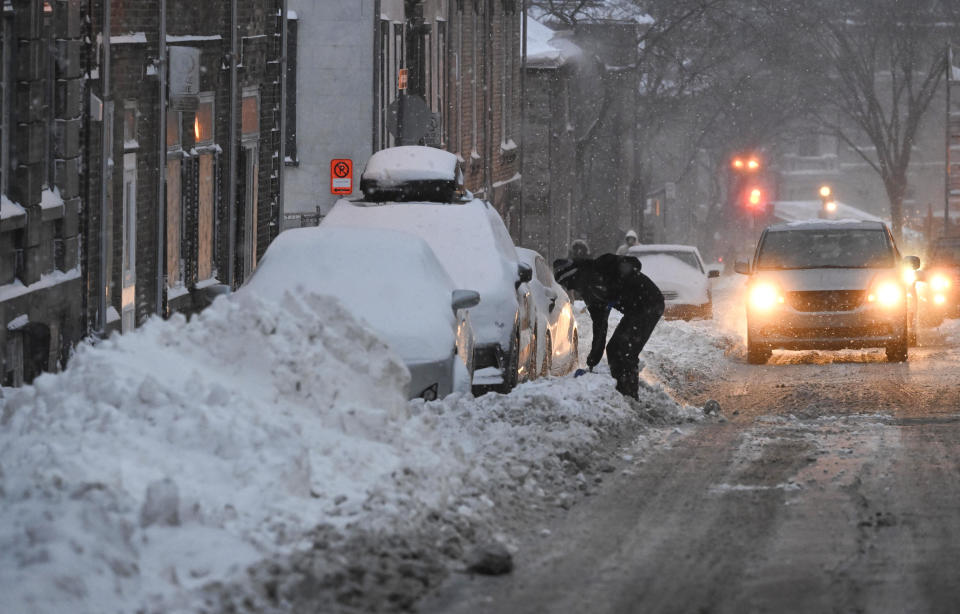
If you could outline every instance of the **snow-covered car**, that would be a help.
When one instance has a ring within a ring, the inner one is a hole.
[[[455,285],[427,243],[414,235],[396,230],[324,227],[311,227],[286,231],[277,237],[269,247],[251,278],[241,290],[269,300],[279,301],[287,293],[333,295],[353,314],[370,328],[405,364],[410,372],[408,397],[432,400],[456,391],[469,392],[472,388],[474,337],[469,310],[481,302],[478,292]]]
[[[652,279],[664,294],[665,306],[664,317],[670,319],[685,319],[700,318],[709,319],[713,317],[713,305],[710,279],[720,276],[719,270],[706,268],[696,246],[668,244],[645,244],[631,247],[626,254],[638,258],[642,265],[642,272]]]
[[[905,272],[919,269],[919,259],[913,256],[901,258],[889,229],[883,222],[811,220],[773,225],[762,231],[752,262],[736,262],[736,272],[750,276],[747,283],[747,335],[748,363],[765,364],[774,348],[800,350],[884,347],[889,361],[900,362],[908,358],[910,319],[916,315],[911,306],[914,283]]]
[[[399,202],[374,200],[338,201],[321,223],[321,227],[364,227],[402,230],[419,236],[431,247],[456,284],[479,291],[481,302],[470,312],[476,336],[474,391],[479,394],[488,390],[509,391],[520,381],[528,378],[536,356],[533,323],[529,317],[530,291],[528,285],[533,271],[518,260],[516,249],[500,216],[488,202],[474,199],[457,202]],[[389,258],[391,253],[377,250],[381,257]]]
[[[521,261],[531,267],[534,273],[533,278],[529,284],[533,299],[532,304],[535,310],[534,320],[536,324],[536,364],[540,366],[536,371],[537,376],[564,375],[577,368],[579,336],[572,304],[565,290],[556,282],[551,269],[540,254],[534,250],[518,247],[517,252]]]

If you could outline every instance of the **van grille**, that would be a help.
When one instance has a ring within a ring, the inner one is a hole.
[[[827,312],[852,311],[863,303],[865,291],[861,290],[831,290],[829,291],[803,291],[787,292],[787,303],[795,310],[803,312]]]

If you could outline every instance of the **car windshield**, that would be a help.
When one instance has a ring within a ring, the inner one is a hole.
[[[702,272],[702,269],[698,261],[696,256],[693,252],[679,251],[654,251],[642,251],[631,254],[635,256],[643,262],[645,258],[652,256],[669,256],[679,260],[685,264]]]
[[[941,264],[960,265],[960,242],[940,243],[935,248],[931,259],[932,263]]]
[[[846,268],[877,268],[893,266],[894,262],[892,247],[885,232],[879,229],[862,230],[850,229],[804,229],[768,232],[760,248],[757,263],[758,269]]]

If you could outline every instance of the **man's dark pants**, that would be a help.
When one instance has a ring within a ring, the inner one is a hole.
[[[621,394],[639,399],[639,354],[645,345],[663,314],[663,306],[659,305],[640,312],[625,314],[612,335],[606,347],[607,358],[611,373],[617,382],[616,388]]]

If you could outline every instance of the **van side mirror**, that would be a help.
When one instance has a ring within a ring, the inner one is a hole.
[[[921,262],[919,257],[910,255],[912,256],[907,256],[903,258],[904,263],[909,266],[914,270],[918,270],[921,266]]]
[[[708,272],[708,278],[716,278],[720,277],[720,271],[716,269],[710,269]]]
[[[454,312],[455,312],[461,309],[469,309],[480,303],[480,295],[478,292],[471,290],[457,289],[452,292],[452,296],[451,305]]]
[[[735,262],[734,267],[735,272],[739,274],[750,275],[750,265],[748,261],[741,261],[739,260]]]

